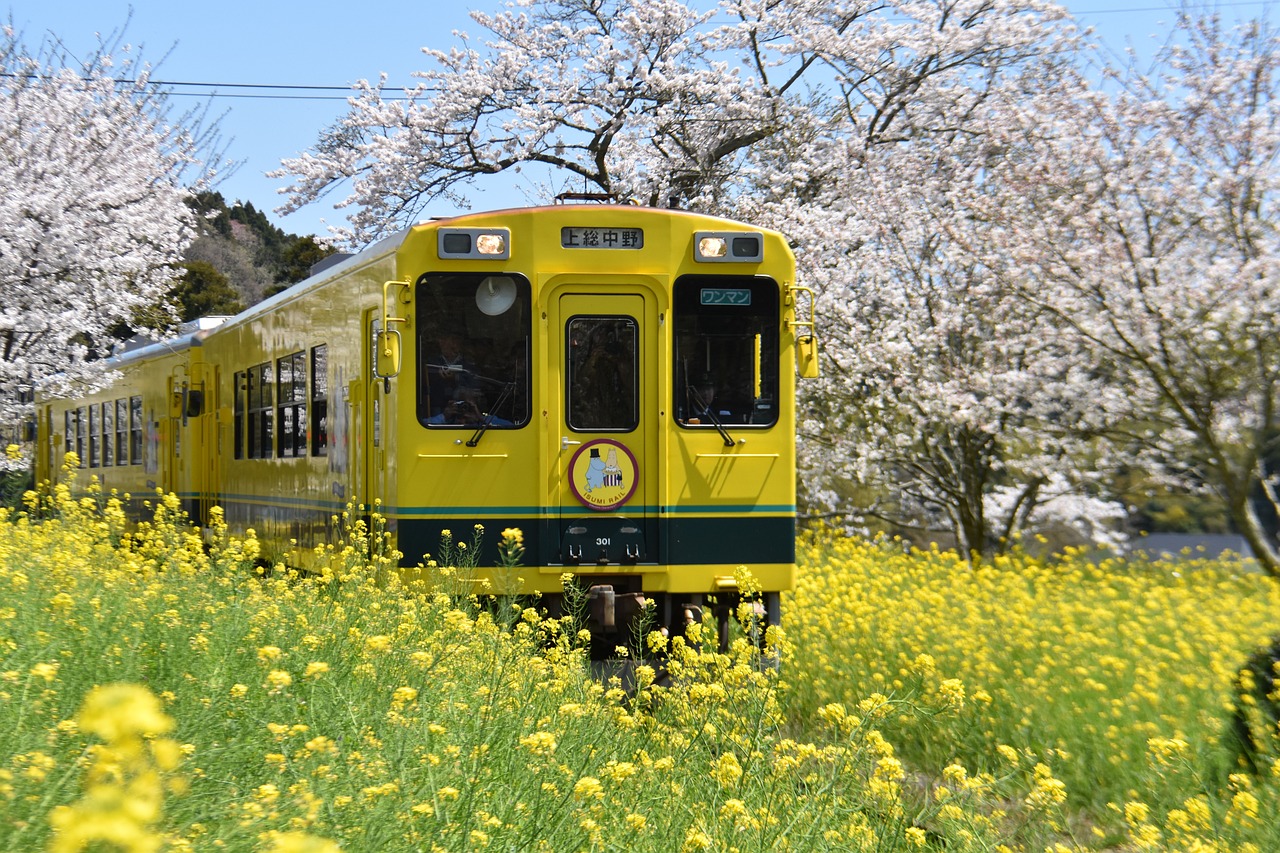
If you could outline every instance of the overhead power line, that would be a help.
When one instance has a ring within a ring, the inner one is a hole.
[[[353,86],[321,85],[244,83],[148,79],[145,85],[173,90],[194,89],[204,91],[170,91],[175,96],[186,96],[286,100],[325,100],[338,101],[343,100],[356,91]],[[0,78],[36,80],[44,76],[31,73],[26,74],[0,73]],[[118,85],[137,85],[139,81],[135,78],[114,78],[110,81]],[[339,92],[345,94],[337,95],[311,94],[287,94],[292,92]],[[404,99],[403,96],[384,94],[384,100]],[[266,93],[256,93],[242,90],[261,90]],[[224,89],[239,90],[229,92]],[[88,78],[79,78],[87,82]]]
[[[171,91],[172,95],[215,98],[343,101],[356,91],[352,86],[303,84],[278,84],[161,80],[150,79],[148,85],[176,90],[195,89],[204,91]],[[1073,16],[1088,17],[1102,15],[1164,12],[1177,15],[1180,9],[1166,5],[1122,8],[1101,8],[1092,10],[1068,6],[1068,10]],[[1230,0],[1214,3],[1214,9],[1253,7],[1277,7],[1279,0]],[[0,73],[0,77],[35,79],[40,75],[28,74]],[[137,85],[137,79],[120,78],[113,81],[121,85]],[[408,100],[403,96],[393,95],[384,90],[384,100]],[[304,94],[330,92],[343,94]],[[389,87],[392,92],[401,87]],[[244,90],[260,90],[260,93]]]
[[[1094,10],[1076,8],[1069,5],[1068,10],[1072,15],[1085,16],[1116,14],[1130,14],[1154,12],[1164,12],[1174,14],[1180,14],[1180,9],[1167,5],[1124,8],[1102,8]],[[1275,0],[1236,0],[1232,2],[1220,2],[1213,5],[1214,9],[1249,7],[1264,7],[1277,5]]]

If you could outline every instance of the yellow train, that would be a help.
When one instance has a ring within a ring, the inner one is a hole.
[[[252,527],[273,558],[306,567],[317,545],[335,536],[333,519],[351,504],[378,508],[407,568],[438,551],[445,530],[465,541],[478,523],[487,530],[477,575],[493,575],[499,530],[520,528],[526,549],[520,593],[540,593],[551,611],[560,606],[561,574],[571,571],[590,592],[591,629],[603,648],[626,640],[641,609],[674,634],[713,600],[724,610],[736,601],[735,568],[745,564],[758,581],[769,622],[780,619],[779,593],[792,586],[795,568],[795,380],[817,372],[811,318],[795,280],[795,259],[781,234],[737,222],[685,212],[606,204],[568,203],[467,215],[423,223],[338,262],[244,313],[113,359],[109,387],[75,398],[38,398],[38,479],[53,479],[67,450],[108,487],[143,498],[159,489],[178,494],[197,523],[216,504],[235,533]]]

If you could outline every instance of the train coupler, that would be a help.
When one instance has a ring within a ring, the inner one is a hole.
[[[647,604],[646,596],[641,592],[617,593],[612,585],[600,584],[589,587],[586,595],[591,626],[609,634],[621,628],[629,629],[633,621],[645,611]]]

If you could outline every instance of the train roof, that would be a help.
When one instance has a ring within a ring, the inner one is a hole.
[[[166,354],[181,352],[202,345],[205,339],[216,330],[233,327],[270,312],[279,306],[330,280],[395,253],[415,228],[401,230],[374,243],[357,253],[343,256],[334,256],[313,266],[311,275],[299,282],[233,316],[211,316],[182,324],[175,336],[162,340],[138,339],[127,343],[121,352],[101,362],[104,369],[113,369]],[[578,201],[574,203],[522,206],[470,212],[421,220],[415,227],[464,223],[470,219],[488,219],[505,215],[525,215],[552,210],[562,212],[578,210],[625,209],[644,215],[687,216],[711,221],[736,224],[758,231],[772,231],[766,228],[721,216],[699,212],[628,204]]]

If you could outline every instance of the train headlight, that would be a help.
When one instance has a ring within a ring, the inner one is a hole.
[[[508,229],[500,228],[477,229],[473,228],[441,229],[438,233],[438,254],[440,258],[464,258],[501,260],[510,258],[510,233]]]
[[[724,258],[728,253],[728,243],[723,237],[711,236],[699,238],[698,246],[699,260],[706,260]]]
[[[763,261],[763,235],[758,232],[695,232],[695,261],[702,262],[758,263]]]

